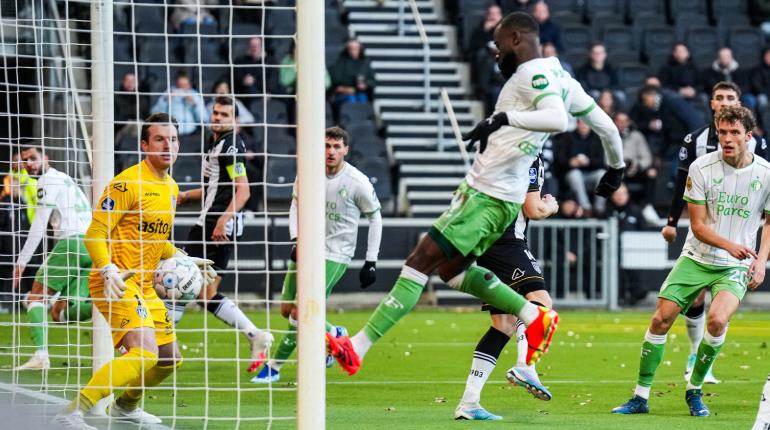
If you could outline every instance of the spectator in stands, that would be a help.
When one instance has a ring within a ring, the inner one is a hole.
[[[660,81],[664,88],[670,89],[687,99],[694,99],[702,87],[699,71],[690,55],[689,47],[683,42],[676,42],[673,47],[671,55],[666,64],[662,66],[659,72]]]
[[[484,51],[486,56],[486,48],[489,43],[493,41],[493,36],[494,30],[502,18],[502,13],[500,7],[496,4],[491,4],[487,7],[484,19],[471,33],[466,52],[466,58],[472,60],[479,51]]]
[[[565,178],[567,185],[575,196],[581,208],[588,214],[604,212],[605,201],[602,197],[596,196],[593,208],[587,190],[591,189],[591,194],[605,171],[604,153],[600,139],[589,127],[585,122],[578,120],[575,131],[567,133],[557,148],[557,156],[559,164],[566,166],[565,171],[567,172]]]
[[[263,47],[263,39],[260,37],[254,37],[249,40],[246,54],[239,56],[235,60],[236,95],[260,95],[274,93],[277,89],[277,70],[264,66],[275,64],[275,62],[265,51]]]
[[[607,61],[607,52],[603,43],[599,42],[595,42],[590,46],[589,57],[589,61],[582,67],[577,70],[577,79],[583,87],[592,97],[597,98],[602,90],[608,89],[613,91],[617,100],[623,102],[624,96],[621,91],[616,91],[618,83],[617,76],[614,70]]]
[[[605,88],[599,95],[597,101],[597,105],[611,117],[616,114],[617,108],[617,104],[613,92]]]
[[[762,60],[759,65],[752,69],[750,73],[750,90],[757,99],[757,104],[760,109],[765,108],[770,102],[770,47],[765,47],[762,52]]]
[[[564,50],[561,40],[561,30],[558,25],[553,22],[550,18],[550,10],[545,1],[537,1],[532,8],[532,15],[539,24],[540,32],[540,43],[553,43],[559,52]]]
[[[119,89],[114,98],[115,108],[114,114],[115,126],[116,131],[123,127],[125,122],[135,122],[145,117],[148,113],[149,101],[148,96],[140,94],[137,78],[134,72],[128,72],[122,77]]]
[[[676,100],[663,97],[660,87],[647,83],[639,92],[636,102],[630,110],[630,117],[645,137],[654,155],[659,158],[666,161],[674,161],[679,147],[678,143],[687,134],[689,122],[683,122],[682,118],[687,117],[682,111],[683,107],[678,104]],[[673,168],[670,174],[674,173]]]
[[[213,94],[209,96],[209,100],[206,105],[206,112],[212,112],[215,101],[218,96],[223,96],[232,97],[232,94],[229,82],[226,80],[220,80],[213,85],[212,92]],[[235,110],[238,114],[237,120],[239,124],[252,124],[256,122],[254,115],[249,110],[237,97],[235,101],[237,107]]]
[[[178,122],[179,135],[188,135],[194,133],[199,126],[207,122],[209,117],[208,112],[205,108],[203,97],[193,87],[190,79],[186,72],[181,71],[176,74],[175,85],[168,89],[167,94],[160,96],[152,107],[151,112],[163,112],[175,117]]]
[[[529,12],[530,9],[533,2],[533,0],[499,0],[498,2],[502,9],[504,16],[512,12]]]
[[[625,181],[630,184],[638,185],[642,192],[635,196],[640,198],[636,201],[643,203],[644,209],[643,214],[646,220],[652,223],[659,221],[657,214],[652,204],[655,200],[655,181],[658,173],[655,167],[652,152],[643,134],[634,128],[629,116],[623,112],[617,112],[613,118],[615,124],[620,134],[623,144],[623,154],[626,164]]]
[[[746,73],[740,69],[739,63],[735,60],[731,49],[727,47],[723,47],[718,50],[716,60],[704,71],[703,86],[705,92],[710,94],[711,90],[715,84],[722,81],[733,82],[742,88],[749,88],[749,79]],[[753,110],[756,106],[756,100],[751,93],[744,93],[741,97],[741,101],[744,106]]]
[[[280,62],[279,81],[281,89],[284,94],[295,94],[296,88],[297,71],[295,66],[296,50],[296,46],[293,41],[290,50]],[[331,78],[327,68],[325,71],[325,87],[327,91],[331,88]]]
[[[557,57],[563,69],[569,73],[573,78],[576,76],[573,68],[571,64],[565,59],[559,56],[559,52],[555,45],[550,42],[541,44],[542,50],[542,54],[544,58],[553,57]]]
[[[637,231],[641,230],[647,226],[642,212],[636,204],[632,200],[628,189],[625,184],[621,184],[619,188],[612,195],[609,200],[607,215],[618,219],[618,226],[621,233],[629,231]],[[644,287],[644,283],[639,282],[641,273],[637,270],[621,269],[619,273],[620,297],[625,305],[632,305],[646,296],[647,291]],[[619,238],[615,243],[620,244]]]
[[[205,6],[216,6],[220,4],[217,0],[176,0],[173,11],[170,18],[172,25],[176,32],[180,32],[184,26],[189,26],[197,29],[200,22],[200,28],[207,26],[215,30],[217,25],[216,19],[210,14],[210,9]],[[201,32],[205,34],[209,33],[205,31]]]
[[[365,55],[364,48],[358,39],[351,39],[346,42],[346,48],[340,55],[330,70],[334,94],[334,101],[337,106],[347,102],[368,102],[373,94],[373,90],[375,86],[375,80],[374,73],[369,60]]]
[[[488,116],[492,115],[498,95],[506,81],[500,72],[499,67],[495,59],[496,46],[491,42],[484,51],[479,51],[473,64],[474,81],[477,85],[476,91],[478,97],[484,100],[485,110],[485,115]]]

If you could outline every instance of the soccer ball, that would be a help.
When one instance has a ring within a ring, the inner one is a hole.
[[[204,280],[200,270],[189,257],[183,256],[178,256],[160,261],[154,273],[154,287],[160,298],[182,301],[190,301],[195,299],[199,294],[203,286]]]

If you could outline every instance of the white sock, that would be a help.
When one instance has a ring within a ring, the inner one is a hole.
[[[171,318],[175,326],[181,320],[184,314],[185,310],[185,305],[180,303],[173,304],[169,302],[165,302],[165,307],[166,307]]]
[[[539,315],[539,311],[538,306],[530,302],[527,302],[520,312],[518,316],[520,320],[522,320],[528,327]]]
[[[466,387],[462,399],[462,403],[467,406],[475,406],[479,405],[481,392],[485,384],[496,365],[496,359],[489,355],[478,351],[474,351],[473,359],[471,364],[471,368],[466,383]]]
[[[355,335],[350,339],[353,346],[354,350],[358,355],[362,359],[374,343],[368,337],[365,332],[362,330]]]
[[[704,335],[706,318],[705,317],[705,313],[696,318],[690,318],[685,315],[685,321],[688,337],[690,341],[690,354],[696,354]]]
[[[517,361],[516,366],[530,369],[534,369],[534,365],[530,366],[526,364],[526,358],[528,350],[528,343],[525,332],[526,331],[526,327],[523,321],[519,320],[516,324],[516,330],[515,334],[516,338],[517,354]]]
[[[760,400],[757,414],[755,422],[751,430],[766,430],[770,429],[770,375],[768,375],[768,379],[763,388]]]
[[[230,298],[224,297],[221,302],[214,315],[227,324],[239,330],[249,339],[257,335],[258,329]]]
[[[645,387],[638,385],[637,385],[634,391],[634,394],[645,399],[649,399],[649,398],[651,387]]]

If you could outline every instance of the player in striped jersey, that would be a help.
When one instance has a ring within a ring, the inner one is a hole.
[[[26,169],[32,177],[38,177],[36,194],[37,200],[36,214],[25,243],[18,257],[14,275],[13,286],[17,289],[26,267],[40,243],[44,238],[49,221],[54,225],[54,233],[58,240],[43,264],[36,273],[35,280],[25,302],[30,329],[30,336],[36,349],[34,355],[17,369],[50,369],[45,326],[47,301],[59,294],[58,299],[51,305],[51,317],[58,322],[89,320],[91,316],[88,285],[88,276],[92,263],[84,244],[84,235],[91,221],[91,206],[83,191],[68,175],[50,166],[47,155],[43,155],[33,146],[22,151],[21,158],[26,164]]]
[[[763,282],[770,246],[770,212],[770,163],[747,149],[756,122],[748,109],[736,106],[723,108],[716,117],[717,132],[721,149],[698,158],[689,168],[684,194],[691,216],[691,226],[681,255],[661,287],[656,310],[642,346],[638,381],[633,398],[613,410],[614,413],[625,414],[647,413],[650,389],[657,368],[662,360],[667,333],[680,312],[688,310],[702,290],[708,288],[713,298],[707,316],[707,330],[697,352],[694,369],[687,384],[685,399],[692,416],[707,416],[711,413],[702,400],[702,386],[705,376],[724,343],[727,323],[738,308],[747,289],[755,289]],[[754,250],[757,231],[762,224],[764,219],[759,252]]]
[[[684,206],[683,196],[689,167],[698,157],[718,150],[719,146],[716,123],[704,126],[686,135],[679,152],[679,165],[672,200],[667,219],[667,225],[663,227],[661,233],[667,242],[673,242],[677,237],[676,227]],[[703,337],[705,329],[705,291],[704,289],[684,316],[685,322],[690,343],[690,352],[684,376],[688,380],[694,366],[697,349]],[[710,106],[716,117],[722,108],[729,106],[740,106],[741,90],[735,83],[723,81],[714,85],[711,95]],[[760,136],[752,136],[748,143],[748,150],[766,159],[768,158],[767,142]],[[720,381],[713,376],[713,364],[705,378],[706,383],[719,383]]]

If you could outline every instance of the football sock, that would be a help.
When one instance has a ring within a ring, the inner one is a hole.
[[[136,409],[143,396],[144,391],[148,388],[153,387],[158,385],[183,364],[181,359],[174,364],[170,365],[156,365],[146,372],[143,376],[143,382],[140,377],[127,385],[132,388],[127,388],[121,396],[115,402],[122,408],[129,411]]]
[[[690,354],[696,354],[704,334],[706,318],[705,319],[704,305],[696,307],[692,307],[685,313],[685,323],[690,344]]]
[[[538,315],[537,307],[503,283],[489,270],[478,266],[471,266],[464,272],[454,277],[448,282],[449,286],[460,291],[465,292],[479,298],[486,303],[509,314],[518,315],[528,326]]]
[[[768,379],[763,388],[758,410],[755,422],[751,430],[765,430],[770,429],[770,375],[768,375]]]
[[[230,299],[217,292],[206,305],[208,311],[212,313],[219,319],[229,325],[239,330],[250,339],[257,333],[258,329],[234,302]]]
[[[354,350],[356,351],[360,358],[363,358],[373,344],[373,342],[368,336],[365,331],[366,330],[362,330],[359,332],[350,339]]]
[[[170,316],[175,325],[181,320],[184,314],[185,310],[185,305],[180,303],[164,302]]]
[[[467,405],[479,405],[481,392],[491,373],[495,369],[497,359],[510,338],[492,326],[489,329],[479,342],[473,354],[470,372],[467,379],[464,393],[462,398],[462,402]]]
[[[29,304],[27,310],[27,318],[30,325],[30,337],[34,346],[36,347],[36,350],[46,350],[46,344],[45,328],[46,318],[46,309],[44,303],[35,301]]]
[[[384,298],[365,325],[363,331],[371,342],[375,342],[391,329],[401,318],[410,312],[419,299],[428,280],[428,276],[418,271],[407,266],[404,266],[399,277],[390,293]],[[362,351],[355,350],[362,357]]]
[[[123,387],[137,380],[145,373],[156,365],[158,359],[157,354],[138,347],[133,347],[124,355],[105,364],[93,374],[87,385],[81,390],[77,398],[67,407],[67,411],[74,412],[77,408],[86,413],[100,400],[110,395],[115,388]]]
[[[645,335],[645,340],[642,346],[637,388],[634,393],[646,399],[649,398],[649,389],[652,384],[656,370],[661,362],[664,352],[667,335],[654,335],[648,330]]]
[[[698,349],[695,365],[689,381],[687,385],[687,389],[701,388],[703,381],[715,358],[719,352],[725,340],[726,332],[719,336],[713,336],[707,331]]]
[[[519,367],[534,368],[534,364],[530,366],[526,364],[526,358],[528,350],[528,342],[526,336],[526,326],[522,320],[518,320],[516,323],[516,330],[515,334],[516,338],[517,354],[517,361],[516,366]]]
[[[281,339],[278,344],[278,347],[273,357],[268,364],[268,366],[279,371],[282,366],[291,355],[296,348],[297,344],[297,337],[296,328],[290,324],[288,330]]]

